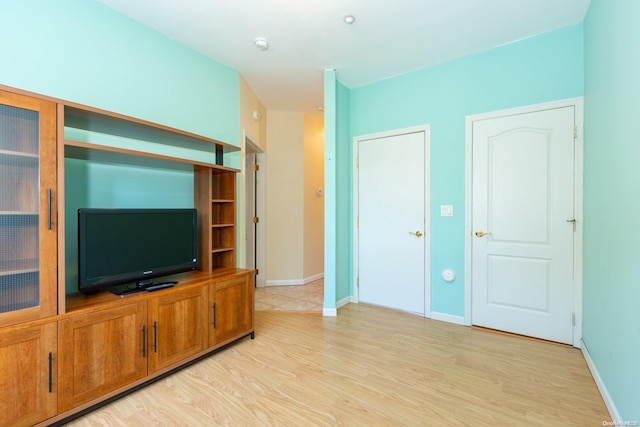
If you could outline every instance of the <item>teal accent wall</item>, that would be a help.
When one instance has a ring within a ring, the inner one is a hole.
[[[619,421],[640,421],[640,308],[640,246],[638,237],[640,204],[638,193],[640,186],[640,148],[637,123],[640,116],[640,54],[638,49],[640,4],[637,0],[592,0],[584,23],[585,39],[585,138],[584,161],[584,232],[583,339],[586,347],[618,412]]]
[[[352,255],[353,251],[352,238],[353,222],[351,213],[352,199],[351,171],[352,167],[350,123],[350,90],[338,81],[336,70],[325,70],[325,77],[325,204],[325,277],[324,281],[325,293],[324,309],[335,309],[338,302],[348,299],[353,295],[352,279],[353,271]]]
[[[324,201],[324,239],[324,310],[336,310],[337,256],[337,242],[338,238],[337,231],[337,196],[336,192],[337,186],[336,158],[338,101],[337,100],[337,83],[335,70],[324,70],[324,100],[325,104],[324,117],[324,157],[325,190]]]
[[[0,62],[0,84],[9,86],[150,121],[216,139],[236,146],[240,145],[239,77],[238,73],[93,0],[21,0],[0,2],[0,39],[4,40]],[[67,293],[77,290],[76,210],[80,207],[193,207],[193,172],[178,168],[152,168],[65,159],[65,199],[66,283]],[[157,145],[65,129],[65,136],[71,139],[127,148],[214,163],[214,152],[207,147],[178,147],[167,145]],[[238,154],[225,156],[225,165],[238,167]]]
[[[350,90],[338,81],[337,83],[336,144],[336,180],[339,184],[336,188],[336,302],[341,301],[353,295],[352,281],[353,235],[353,217],[351,208],[352,204],[352,165],[350,125]]]
[[[350,129],[351,137],[426,124],[431,125],[431,223],[428,230],[431,240],[431,311],[457,316],[464,316],[464,247],[465,155],[465,117],[469,115],[583,95],[583,25],[575,25],[428,68],[351,90],[350,95]],[[439,206],[451,203],[454,207],[454,218],[440,218]],[[452,269],[458,278],[452,283],[446,283],[440,278],[443,269]],[[351,178],[338,181],[341,188],[351,187]],[[389,158],[402,158],[389,147]],[[349,211],[339,211],[341,215],[352,215],[352,205]]]
[[[155,122],[210,137],[238,146],[240,142],[239,93],[239,72],[220,64],[119,13],[93,0],[21,0],[0,2],[0,37],[3,41],[0,59],[0,84],[6,85]]]

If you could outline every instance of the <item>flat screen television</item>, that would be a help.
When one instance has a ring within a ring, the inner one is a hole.
[[[196,269],[198,256],[197,227],[197,209],[106,209],[80,208],[78,212],[78,288],[80,292],[92,292],[117,285],[128,284],[113,292],[119,294],[143,290],[154,284],[151,279]]]

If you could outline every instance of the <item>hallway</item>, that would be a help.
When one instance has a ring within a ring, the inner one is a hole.
[[[304,285],[290,286],[273,286],[260,288],[256,288],[255,297],[255,310],[277,310],[300,311],[314,311],[322,312],[324,297],[324,280],[320,279]]]

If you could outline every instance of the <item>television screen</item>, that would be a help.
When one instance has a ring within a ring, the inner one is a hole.
[[[86,292],[124,283],[132,283],[131,288],[144,289],[144,286],[151,284],[151,278],[197,269],[197,209],[96,209],[84,208],[78,210],[78,251],[79,291]]]

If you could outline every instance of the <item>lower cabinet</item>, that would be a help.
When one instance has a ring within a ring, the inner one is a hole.
[[[56,371],[57,345],[56,339],[57,331],[57,322],[53,321],[35,326],[29,326],[0,329],[0,426],[30,426],[51,417],[57,413]]]
[[[59,383],[59,400],[58,411],[63,412],[122,387],[147,375],[147,361],[146,356],[148,352],[147,337],[149,332],[147,326],[147,302],[143,301],[133,304],[128,304],[117,307],[93,312],[59,321],[58,343],[60,368]]]
[[[207,324],[207,298],[206,285],[179,292],[171,293],[153,298],[149,302],[149,308],[148,325],[149,329],[148,344],[149,352],[148,363],[149,373],[174,365],[184,359],[205,350],[207,346],[206,328]]]
[[[254,294],[254,276],[244,276],[221,282],[216,283],[209,286],[209,301],[211,305],[210,317],[209,340],[209,347],[224,342],[237,336],[245,334],[252,330],[253,326]]]
[[[134,381],[138,385],[151,378],[174,368],[219,346],[253,333],[254,292],[252,271],[245,270],[233,275],[184,281],[185,285],[150,293],[133,294],[122,298],[108,295],[80,297],[69,305],[72,309],[58,322],[58,413],[72,414],[77,406],[95,404],[107,393],[125,391]],[[12,391],[19,378],[15,378],[14,385],[5,386]],[[4,384],[0,378],[0,391],[4,392]],[[0,357],[5,357],[1,347]]]

